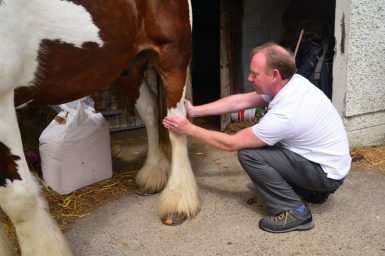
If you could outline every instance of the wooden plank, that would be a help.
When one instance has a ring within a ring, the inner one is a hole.
[[[241,27],[242,3],[239,1],[225,0],[221,0],[220,5],[220,75],[221,87],[220,97],[222,98],[237,92],[240,84],[240,72],[241,32]],[[221,130],[223,131],[231,121],[230,114],[221,115],[220,126]]]

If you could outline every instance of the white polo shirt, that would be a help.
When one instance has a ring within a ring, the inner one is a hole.
[[[326,97],[324,93],[305,78],[300,75],[295,74],[292,78],[279,92],[268,105],[268,111],[262,119],[252,129],[255,135],[267,144],[271,146],[276,144],[294,152],[313,162],[319,163],[329,178],[338,180],[344,178],[349,172],[351,165],[351,159],[347,135],[340,117],[330,100]]]

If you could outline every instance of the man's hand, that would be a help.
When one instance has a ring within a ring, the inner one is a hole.
[[[165,117],[163,120],[163,124],[165,128],[166,128],[172,132],[179,135],[185,134],[186,135],[192,135],[194,132],[195,126],[189,122],[186,118],[182,116],[178,116],[174,115],[174,116]]]
[[[193,114],[193,109],[194,107],[190,101],[189,100],[185,100],[184,103],[185,108],[187,113],[187,116],[191,118],[195,117],[194,112]]]

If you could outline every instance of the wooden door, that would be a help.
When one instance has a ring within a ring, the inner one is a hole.
[[[241,32],[242,26],[241,21],[243,10],[242,2],[235,0],[221,0],[220,3],[220,85],[220,97],[222,98],[235,93],[239,91],[240,78],[241,72]],[[230,122],[230,114],[221,115],[220,126],[222,132]]]

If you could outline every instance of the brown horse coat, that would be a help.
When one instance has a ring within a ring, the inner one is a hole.
[[[186,115],[183,103],[185,93],[186,77],[191,55],[191,5],[188,0],[112,0],[108,1],[94,0],[1,0],[0,5],[0,158],[2,162],[0,171],[7,172],[0,175],[0,206],[9,217],[14,224],[23,255],[71,255],[71,251],[64,237],[47,211],[46,203],[39,193],[39,186],[30,172],[26,163],[16,117],[15,106],[57,104],[68,102],[96,92],[107,86],[125,70],[128,74],[122,86],[123,91],[136,102],[136,106],[146,125],[149,145],[146,162],[136,178],[141,193],[153,193],[163,190],[160,199],[160,216],[165,224],[171,224],[196,215],[200,208],[197,185],[193,175],[188,157],[186,137],[170,134],[172,150],[171,164],[159,143],[159,124],[157,104],[154,96],[142,81],[143,71],[150,62],[161,76],[168,114]],[[0,255],[12,255],[11,251],[0,231]]]

